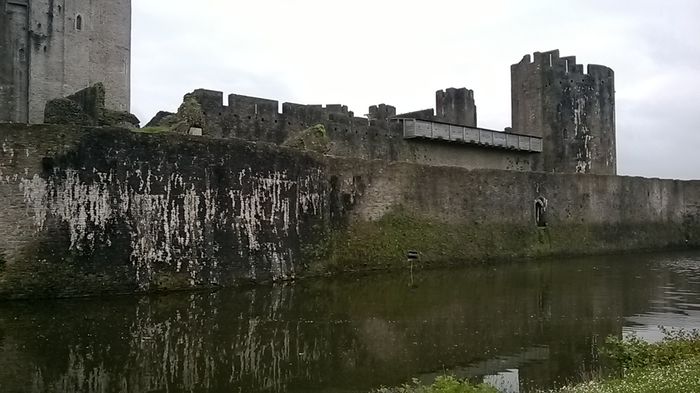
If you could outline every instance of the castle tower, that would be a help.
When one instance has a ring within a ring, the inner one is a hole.
[[[615,99],[614,74],[610,68],[598,65],[589,65],[586,73],[583,65],[577,64],[575,57],[559,57],[559,50],[543,53],[535,52],[533,61],[527,54],[520,63],[511,66],[512,84],[512,132],[543,137],[543,152],[538,159],[536,169],[549,172],[604,174],[616,175]]]
[[[465,88],[456,89],[454,88],[449,88],[445,90],[436,91],[436,117],[440,120],[449,123],[472,127],[476,127],[477,121],[477,114],[473,91]]]
[[[0,0],[0,122],[22,122],[39,123],[43,121],[44,104],[49,100],[69,95],[94,83],[102,82],[107,89],[106,105],[108,109],[126,111],[130,109],[131,0]]]

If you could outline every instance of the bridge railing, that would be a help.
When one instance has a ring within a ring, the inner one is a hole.
[[[409,118],[394,119],[403,123],[403,134],[405,139],[417,139],[440,140],[450,142],[472,144],[490,147],[532,152],[542,152],[543,147],[542,142],[542,138],[524,135],[508,133],[484,129],[421,120]]]

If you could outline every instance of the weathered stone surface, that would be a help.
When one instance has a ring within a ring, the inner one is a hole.
[[[0,297],[57,296],[213,287],[285,279],[303,275],[404,266],[406,249],[419,250],[423,264],[472,263],[489,259],[582,254],[700,246],[700,182],[589,175],[573,175],[435,167],[404,163],[323,156],[270,145],[169,134],[149,135],[109,129],[84,130],[79,127],[0,125],[0,199],[0,254],[4,267],[0,272]],[[536,201],[546,201],[546,229],[536,220]]]
[[[102,117],[99,122],[101,126],[118,127],[123,128],[134,129],[139,127],[140,121],[136,116],[128,112],[105,110]]]
[[[307,150],[322,154],[327,154],[330,150],[330,140],[328,137],[324,126],[319,124],[302,131],[291,136],[282,144],[282,146],[289,147],[301,150]]]
[[[315,223],[322,219],[324,184],[319,161],[289,149],[261,147],[234,141],[226,142],[168,134],[150,135],[110,129],[95,129],[88,131],[64,126],[2,127],[0,134],[7,147],[0,155],[0,194],[8,207],[0,212],[0,252],[7,260],[6,268],[0,275],[0,297],[53,296],[221,286],[292,278],[301,270],[299,244],[307,242]]]
[[[436,117],[438,120],[453,124],[473,127],[477,127],[477,110],[474,98],[474,92],[465,88],[458,89],[452,88],[436,92]]]
[[[390,105],[384,105],[382,116],[380,106],[375,113],[377,120],[357,117],[343,105],[304,105],[289,103],[282,104],[282,113],[278,113],[278,101],[232,94],[228,98],[229,105],[223,106],[223,92],[199,89],[190,94],[201,104],[204,115],[203,135],[218,138],[238,138],[253,141],[281,144],[293,134],[316,124],[323,124],[331,143],[328,155],[410,162],[429,165],[454,166],[472,169],[485,168],[524,171],[531,171],[536,153],[488,148],[481,146],[441,142],[404,139],[402,124],[381,117],[393,112]],[[430,109],[431,119],[435,119]]]
[[[0,0],[0,122],[38,123],[43,122],[45,105],[49,100],[67,96],[91,83],[100,82],[107,86],[106,108],[117,111],[129,111],[130,95],[131,0],[95,0],[88,2],[73,0],[28,0],[16,1]]]
[[[71,99],[65,98],[60,98],[47,102],[44,114],[44,122],[48,124],[67,124],[89,126],[97,125],[95,119],[90,117],[83,109],[81,105]]]
[[[96,123],[103,117],[105,109],[105,101],[106,93],[104,85],[101,83],[96,83],[88,87],[80,90],[66,97],[68,99],[77,103],[87,116],[94,120]],[[66,125],[71,123],[62,123]]]
[[[205,125],[205,116],[201,105],[194,96],[188,94],[184,98],[183,102],[178,109],[177,116],[178,120],[185,123],[189,127],[203,128]]]
[[[164,111],[158,112],[154,118],[146,125],[145,129],[167,131],[181,134],[202,135],[202,130],[205,126],[205,116],[201,105],[193,95],[187,94],[184,98],[183,102],[178,109],[177,113],[172,113]]]
[[[176,114],[171,112],[163,111],[159,111],[144,127],[158,127],[165,126],[169,127],[176,122]]]
[[[117,127],[133,129],[138,127],[140,122],[136,116],[127,112],[109,110],[105,108],[105,99],[106,93],[103,83],[98,83],[81,90],[67,97],[48,101],[46,105],[44,123],[50,124],[105,126]]]
[[[603,174],[613,175],[617,173],[616,151],[615,102],[614,73],[609,67],[589,65],[586,73],[583,65],[576,62],[576,56],[560,57],[559,50],[541,53],[536,52],[533,59],[527,54],[520,63],[511,66],[512,82],[512,127],[515,132],[543,137],[543,153],[536,157],[533,169],[550,172]]]
[[[451,88],[436,92],[436,108],[404,113],[396,115],[396,107],[384,104],[369,107],[368,118],[357,117],[344,105],[304,105],[283,102],[280,114],[278,101],[234,94],[228,95],[228,105],[223,105],[223,92],[199,89],[186,96],[195,99],[202,107],[194,112],[204,116],[201,127],[204,135],[220,138],[239,138],[247,140],[281,144],[297,131],[316,124],[323,124],[332,143],[329,154],[364,159],[376,159],[442,166],[456,166],[468,169],[491,169],[571,173],[616,174],[614,75],[611,69],[602,66],[590,65],[586,74],[573,57],[559,57],[558,51],[537,53],[533,62],[527,57],[520,63],[512,66],[512,85],[513,125],[505,132],[493,131],[483,135],[497,135],[502,142],[447,136],[451,126],[461,126],[478,133],[476,108],[473,90]],[[402,124],[396,118],[410,118],[440,123],[436,138],[404,138]],[[533,149],[529,139],[522,143],[518,134],[542,138]],[[183,134],[189,130],[185,123],[177,130]]]

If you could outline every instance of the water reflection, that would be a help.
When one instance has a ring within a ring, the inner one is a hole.
[[[627,317],[623,331],[625,335],[632,334],[652,342],[656,342],[662,339],[664,335],[660,326],[689,330],[700,328],[700,264],[699,259],[680,255],[671,257],[661,257],[651,265],[651,269],[657,276],[660,291],[650,300],[648,310],[644,312]]]
[[[362,392],[383,385],[397,385],[417,376],[429,380],[445,371],[467,377],[483,377],[506,392],[523,392],[573,380],[596,366],[596,349],[607,335],[630,331],[653,339],[657,325],[700,327],[700,255],[671,255],[595,258],[423,272],[416,274],[417,287],[409,288],[407,273],[301,282],[294,285],[204,293],[125,298],[9,303],[0,304],[0,392]]]

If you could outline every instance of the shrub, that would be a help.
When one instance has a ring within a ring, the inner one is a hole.
[[[437,378],[433,384],[429,386],[421,385],[419,381],[414,379],[411,384],[406,384],[400,387],[394,388],[383,388],[378,390],[377,393],[498,393],[498,390],[490,386],[484,384],[474,385],[467,381],[460,380],[451,376],[442,376]]]

